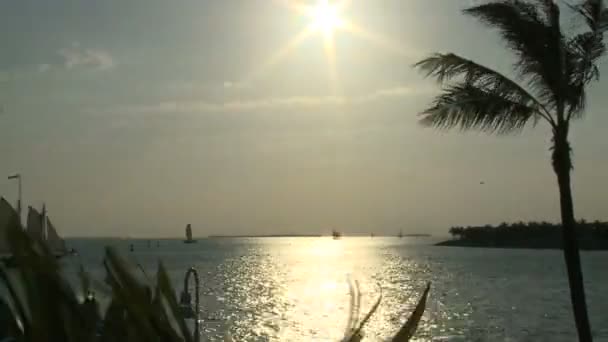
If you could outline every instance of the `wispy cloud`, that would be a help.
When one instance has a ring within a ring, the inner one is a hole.
[[[38,69],[39,72],[43,72],[42,73],[47,71],[50,70],[51,66],[50,64],[39,64],[37,69]]]
[[[402,87],[397,87],[380,89],[365,95],[358,98],[358,101],[363,102],[367,102],[374,101],[386,98],[404,97],[412,95],[425,93],[429,91],[429,90],[421,86],[415,88],[411,87],[407,87],[401,86]]]
[[[247,86],[245,83],[239,82],[228,81],[224,81],[223,86],[223,88],[228,89],[239,89],[246,88]]]
[[[242,112],[253,111],[263,109],[307,109],[337,106],[344,106],[368,103],[379,101],[402,98],[428,92],[426,88],[416,88],[401,86],[399,87],[380,89],[366,94],[355,96],[296,96],[277,98],[270,98],[239,100],[240,99],[223,102],[197,101],[167,101],[151,104],[132,105],[92,110],[96,112],[100,111],[104,112],[134,114],[142,114],[201,113]]]
[[[63,64],[65,68],[70,69],[78,67],[86,67],[100,69],[111,69],[115,64],[112,56],[106,51],[98,49],[85,48],[81,47],[79,43],[75,42],[69,47],[58,50],[58,54],[63,58]]]

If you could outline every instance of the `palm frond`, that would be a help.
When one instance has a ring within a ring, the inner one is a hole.
[[[488,90],[470,83],[465,82],[444,88],[443,93],[437,97],[430,107],[421,113],[423,124],[442,129],[447,129],[459,126],[462,130],[477,129],[492,133],[506,134],[519,131],[532,119],[536,122],[535,118],[537,113],[535,108],[504,96],[501,92]]]
[[[599,70],[597,63],[599,60],[607,51],[603,35],[608,29],[608,12],[602,0],[586,0],[576,6],[569,6],[576,12],[583,17],[588,27],[589,31],[583,32],[571,38],[567,43],[567,61],[566,70],[568,86],[568,91],[565,95],[566,103],[568,107],[568,119],[571,117],[581,117],[585,107],[586,101],[586,94],[585,89],[587,84],[592,81],[599,79]]]
[[[555,103],[560,93],[561,76],[560,50],[564,39],[559,31],[559,25],[554,26],[556,16],[559,17],[559,10],[553,1],[536,0],[542,2],[545,13],[541,14],[538,6],[524,0],[499,0],[465,9],[463,13],[475,17],[488,26],[498,29],[508,48],[515,52],[518,60],[515,65],[515,69],[537,96],[547,103]]]
[[[606,53],[606,47],[601,36],[591,32],[584,32],[570,39],[567,46],[566,73],[567,90],[564,95],[564,99],[568,114],[568,118],[573,117],[581,117],[586,105],[586,85],[590,82],[599,79],[599,70],[597,63],[602,56]]]
[[[587,25],[589,29],[593,32],[605,32],[608,28],[608,11],[604,3],[604,0],[584,0],[579,4],[575,6],[570,6],[570,8],[579,13],[584,18]]]
[[[554,123],[547,109],[530,93],[516,82],[498,72],[472,61],[452,53],[443,54],[436,53],[415,64],[415,66],[424,72],[427,77],[433,77],[442,83],[458,78],[471,85],[499,94],[509,100],[534,108],[538,115],[547,120],[550,124]]]
[[[568,41],[568,48],[570,67],[568,71],[570,84],[586,84],[593,80],[599,79],[599,69],[596,63],[602,57],[606,51],[606,47],[604,43],[602,35],[592,32],[585,32],[575,36]]]

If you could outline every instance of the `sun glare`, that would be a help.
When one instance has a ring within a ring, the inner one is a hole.
[[[320,0],[318,4],[312,9],[311,14],[313,21],[312,26],[317,30],[323,31],[325,34],[329,35],[333,33],[335,29],[339,28],[342,24],[342,20],[339,16],[337,7],[335,5],[331,5],[328,0]]]
[[[304,1],[286,0],[275,0],[310,22],[303,29],[270,56],[268,60],[247,75],[242,83],[247,83],[265,73],[269,69],[283,60],[296,50],[301,43],[314,35],[321,35],[326,56],[328,69],[329,83],[333,95],[338,95],[342,92],[338,73],[336,41],[338,37],[333,33],[339,32],[360,38],[381,47],[386,50],[406,55],[411,55],[410,49],[405,48],[398,43],[356,24],[346,15],[347,11],[353,0],[308,0]]]

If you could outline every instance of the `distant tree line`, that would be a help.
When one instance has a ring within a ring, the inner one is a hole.
[[[510,223],[504,222],[498,225],[470,226],[455,226],[450,228],[449,232],[455,240],[476,244],[494,246],[526,245],[532,247],[551,247],[561,244],[562,235],[561,232],[561,224],[557,224],[544,221],[540,222],[520,222]],[[600,221],[588,222],[584,220],[579,220],[576,226],[576,233],[583,247],[595,249],[608,245],[608,222]]]

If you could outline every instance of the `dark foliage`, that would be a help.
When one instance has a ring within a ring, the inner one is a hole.
[[[487,225],[483,226],[451,227],[449,231],[453,238],[459,241],[459,245],[472,245],[492,247],[518,247],[541,248],[560,248],[562,243],[562,225],[546,222],[533,222],[502,223],[495,226]],[[576,231],[580,241],[580,245],[581,249],[608,249],[608,222],[603,222],[599,221],[589,222],[582,220],[577,223]]]
[[[0,310],[1,323],[0,338],[12,341],[26,342],[43,341],[90,342],[147,341],[170,342],[187,342],[193,340],[180,313],[175,295],[163,266],[159,265],[155,286],[144,285],[136,279],[131,267],[111,249],[107,249],[104,263],[107,273],[107,281],[112,290],[111,301],[105,312],[101,312],[96,300],[90,295],[83,300],[62,275],[59,265],[48,247],[41,241],[31,239],[20,227],[15,214],[9,221],[8,237],[13,259],[11,263],[14,267],[0,267],[0,282],[6,287],[8,294]],[[82,292],[90,294],[90,280],[83,271],[81,278]]]

